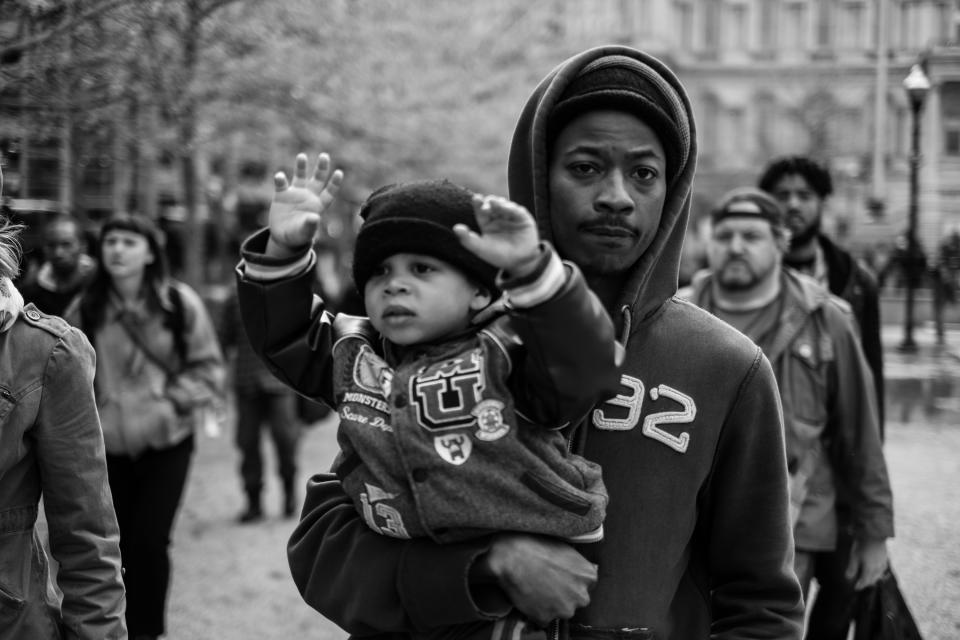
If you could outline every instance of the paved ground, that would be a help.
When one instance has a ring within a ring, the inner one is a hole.
[[[896,347],[903,341],[902,327],[886,327],[884,331],[888,418],[886,454],[894,492],[896,536],[890,546],[892,565],[925,640],[953,640],[960,637],[960,536],[956,533],[960,518],[960,329],[947,330],[944,345],[938,344],[931,326],[924,325],[914,334],[920,350],[916,354],[902,353]]]
[[[901,327],[888,327],[886,333],[889,415],[886,451],[894,488],[897,537],[890,545],[893,567],[926,640],[953,640],[960,637],[960,537],[956,533],[960,518],[960,380],[960,331],[947,332],[947,347],[938,347],[931,329],[922,326],[914,333],[921,350],[918,354],[902,354],[895,349],[902,336]],[[301,638],[323,640],[343,639],[347,635],[304,604],[290,580],[284,550],[293,522],[275,517],[255,526],[238,526],[232,522],[242,505],[233,447],[229,433],[216,438],[201,436],[184,506],[174,537],[174,576],[169,608],[169,639],[176,640]],[[334,425],[329,420],[307,431],[300,463],[308,471],[328,468],[334,454]],[[266,502],[276,515],[280,495],[272,477]]]

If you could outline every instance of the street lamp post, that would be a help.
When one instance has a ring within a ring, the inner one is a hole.
[[[920,133],[922,108],[931,85],[921,65],[915,63],[903,83],[912,108],[912,144],[910,162],[909,209],[908,216],[907,243],[904,270],[907,285],[904,327],[904,336],[899,348],[906,352],[916,352],[917,346],[913,337],[913,327],[914,293],[919,280],[922,260],[917,235],[918,201],[919,195]]]

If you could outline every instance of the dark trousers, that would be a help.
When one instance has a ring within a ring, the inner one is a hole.
[[[852,537],[848,534],[842,533],[839,538],[836,552],[797,552],[796,563],[797,574],[806,599],[813,577],[818,581],[818,590],[810,611],[805,636],[806,640],[846,640],[856,604],[856,593],[853,583],[846,579],[845,574],[852,547]]]
[[[240,473],[245,491],[252,497],[259,496],[263,486],[263,457],[261,447],[261,428],[267,425],[277,455],[278,471],[286,493],[292,490],[297,470],[296,459],[301,427],[296,411],[297,399],[293,392],[270,393],[254,389],[237,389],[236,394],[237,418],[236,444],[241,454]]]
[[[173,526],[183,493],[194,448],[194,439],[191,435],[181,443],[162,450],[148,450],[138,457],[107,455],[109,481],[120,531],[120,544],[127,600],[126,620],[130,638],[140,634],[159,636],[165,632],[165,609],[171,566],[168,550]]]

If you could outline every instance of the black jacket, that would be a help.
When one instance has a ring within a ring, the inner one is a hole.
[[[849,252],[839,247],[821,233],[818,238],[828,270],[829,288],[831,292],[847,301],[851,306],[859,327],[861,336],[861,345],[872,373],[876,389],[881,439],[884,434],[884,391],[883,358],[879,312],[879,297],[876,277],[865,267],[855,261]]]

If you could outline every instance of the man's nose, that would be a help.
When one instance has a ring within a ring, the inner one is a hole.
[[[728,245],[728,249],[729,253],[737,255],[742,254],[744,246],[742,238],[738,235],[733,235],[729,241]]]
[[[621,171],[611,171],[601,183],[601,188],[595,203],[595,208],[600,212],[627,214],[633,211],[635,204],[628,190],[625,178]]]

